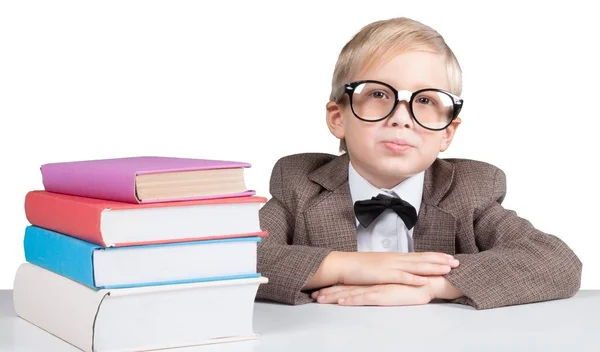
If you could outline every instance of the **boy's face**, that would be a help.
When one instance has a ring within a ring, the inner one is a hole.
[[[410,115],[408,102],[401,101],[390,116],[378,122],[363,122],[352,113],[347,93],[340,103],[328,102],[327,107],[327,121],[330,132],[340,139],[344,137],[353,168],[375,186],[381,188],[392,188],[407,178],[428,168],[435,160],[439,152],[444,151],[449,147],[456,129],[460,123],[460,119],[455,119],[446,129],[439,131],[428,130],[419,125]],[[449,91],[449,87],[445,59],[442,55],[418,51],[401,53],[383,65],[376,65],[354,77],[352,81],[365,80],[375,80],[384,82],[399,90],[407,90],[411,92],[424,88],[436,88]],[[374,97],[381,98],[386,97],[378,92]]]

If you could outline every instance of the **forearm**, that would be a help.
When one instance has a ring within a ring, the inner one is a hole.
[[[311,300],[307,293],[303,292],[303,287],[308,280],[323,262],[330,252],[329,249],[295,245],[260,245],[258,252],[257,271],[270,280],[267,284],[260,285],[257,294],[257,298],[272,300],[288,304],[301,304],[310,302]]]
[[[462,264],[457,268],[444,276],[462,290],[466,299],[460,298],[457,303],[468,304],[478,309],[484,309],[543,301],[570,297],[576,293],[580,285],[581,271],[581,263],[569,248],[554,236],[539,234],[529,234],[518,240],[503,243],[491,249],[473,254],[457,254]]]
[[[478,251],[471,253],[460,253],[455,256],[461,261],[460,266],[443,276],[463,292],[463,297],[457,298],[456,303],[471,305],[477,309],[486,309],[570,297],[576,293],[580,285],[582,264],[573,251],[557,237],[538,230],[527,220],[518,216],[515,211],[502,208],[501,204],[506,194],[505,174],[500,170],[496,170],[493,190],[486,204],[479,204],[474,213],[472,233],[466,231],[457,238],[457,242],[469,242],[474,238]]]

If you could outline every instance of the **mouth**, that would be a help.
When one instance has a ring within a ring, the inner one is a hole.
[[[384,141],[382,142],[385,147],[389,150],[396,153],[404,152],[414,148],[414,146],[406,141],[404,140],[387,140],[389,141]]]

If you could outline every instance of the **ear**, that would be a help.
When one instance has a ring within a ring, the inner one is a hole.
[[[333,135],[339,139],[345,138],[344,128],[343,111],[343,105],[340,105],[334,102],[328,102],[326,106],[326,119],[328,127],[330,131]]]
[[[443,131],[444,135],[441,141],[440,148],[440,152],[443,152],[448,149],[452,141],[456,131],[461,122],[461,120],[458,116],[454,121],[452,121],[450,125]]]

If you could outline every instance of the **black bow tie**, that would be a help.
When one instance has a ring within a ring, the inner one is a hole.
[[[387,209],[392,209],[403,221],[409,230],[414,227],[417,220],[417,213],[414,207],[409,203],[399,198],[379,194],[369,200],[358,201],[354,203],[354,212],[359,222],[366,228],[382,213]]]

